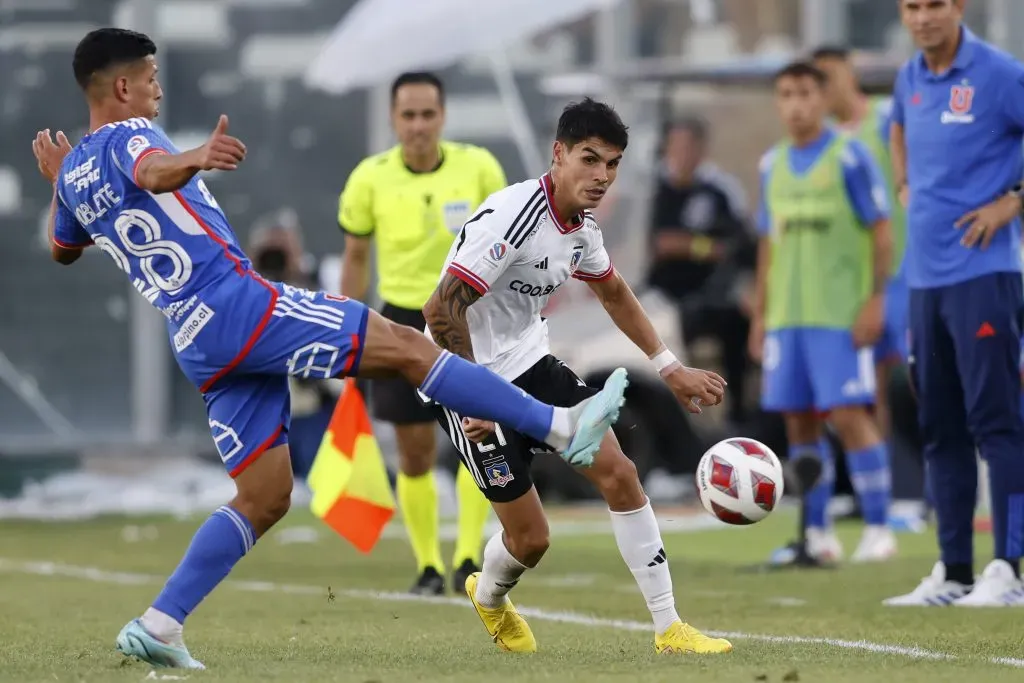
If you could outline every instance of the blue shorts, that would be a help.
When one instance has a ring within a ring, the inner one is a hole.
[[[876,362],[894,361],[905,363],[909,354],[909,289],[904,278],[896,277],[891,280],[885,292],[885,299],[884,324],[882,336],[875,348],[875,356]]]
[[[218,300],[208,308],[224,311],[225,315],[214,314],[202,331],[191,342],[187,353],[177,354],[179,364],[203,393],[212,436],[227,470],[234,478],[268,448],[287,443],[290,415],[289,376],[323,379],[357,374],[364,343],[369,309],[359,301],[276,283],[261,282],[263,289],[273,292],[262,300],[243,297],[232,307]],[[240,336],[232,324],[240,318],[258,320],[252,332]],[[249,312],[242,310],[250,300],[255,304]]]
[[[762,408],[774,412],[803,412],[812,410],[826,412],[837,407],[874,404],[875,386],[874,351],[871,347],[855,349],[851,331],[817,328],[792,328],[769,331],[766,335],[763,352]]]

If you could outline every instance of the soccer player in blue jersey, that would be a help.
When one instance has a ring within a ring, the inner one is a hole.
[[[1021,387],[1018,369],[1024,299],[1021,276],[1022,143],[1024,139],[1024,65],[973,35],[962,23],[964,0],[900,0],[901,16],[920,51],[898,71],[892,114],[891,146],[896,182],[907,205],[908,239],[906,274],[910,290],[911,355],[929,484],[938,519],[940,561],[914,591],[885,601],[892,605],[1024,606],[1024,590],[1018,569],[1024,549],[1024,424],[1020,415]],[[976,581],[973,571],[973,521],[977,491],[976,447],[989,464],[995,558]]]
[[[267,281],[252,269],[223,213],[197,173],[206,170],[232,171],[246,157],[245,145],[227,134],[229,120],[222,116],[206,144],[180,153],[155,124],[161,98],[154,44],[146,35],[119,29],[100,29],[87,35],[76,48],[72,67],[89,105],[91,131],[73,149],[61,132],[55,145],[48,130],[40,132],[32,145],[42,173],[55,187],[49,222],[53,258],[64,265],[74,262],[93,244],[109,255],[142,295],[164,314],[177,363],[204,396],[214,443],[237,487],[236,498],[213,513],[199,529],[180,564],[143,617],[128,622],[117,639],[118,650],[158,666],[204,668],[188,652],[181,636],[185,619],[289,507],[292,477],[287,441],[289,418],[288,375],[326,378],[340,376],[403,377],[426,396],[464,414],[510,424],[557,449],[570,464],[591,464],[607,429],[617,418],[626,383],[624,370],[617,370],[595,398],[570,408],[557,408],[541,403],[489,371],[438,348],[422,331],[391,323],[354,300]],[[694,393],[707,403],[718,403],[723,387],[709,382],[707,390]]]

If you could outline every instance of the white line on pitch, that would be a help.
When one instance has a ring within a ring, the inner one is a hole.
[[[943,660],[956,660],[956,655],[919,648],[842,639],[708,631],[709,635],[740,640],[751,640],[776,644],[803,644],[826,645],[838,648],[901,656],[914,659]],[[66,577],[120,585],[144,585],[164,582],[164,578],[154,575],[109,571],[97,568],[38,561],[25,561],[0,558],[0,571],[33,575]],[[609,628],[624,631],[651,632],[651,624],[634,621],[599,618],[576,613],[518,606],[518,612],[538,620],[597,628]],[[362,600],[378,600],[396,602],[442,604],[464,608],[472,607],[468,601],[456,598],[420,596],[404,593],[375,591],[358,589],[338,589],[334,595]],[[255,592],[278,592],[309,595],[326,595],[324,587],[259,581],[227,580],[224,585],[239,590]],[[1024,668],[1024,659],[1005,657],[988,658],[989,663],[1017,668]]]

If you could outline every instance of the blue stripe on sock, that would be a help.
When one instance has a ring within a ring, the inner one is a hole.
[[[243,543],[243,552],[247,553],[255,544],[254,532],[250,524],[237,512],[228,506],[222,506],[214,514],[222,514],[229,518],[235,525],[242,537]]]
[[[451,352],[443,351],[438,358],[421,385],[420,389],[424,394],[429,396],[434,383],[441,372],[452,356]]]

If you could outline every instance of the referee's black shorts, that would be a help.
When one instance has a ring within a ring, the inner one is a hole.
[[[507,427],[502,427],[480,444],[471,442],[461,428],[461,416],[446,408],[434,405],[436,418],[460,454],[463,464],[473,476],[475,482],[487,499],[493,502],[512,502],[528,492],[533,485],[530,469],[535,450],[552,451],[548,446]],[[598,393],[597,389],[588,386],[560,360],[548,354],[512,382],[539,400],[555,406],[570,407]]]
[[[425,404],[418,396],[415,388],[403,379],[373,379],[370,388],[370,406],[373,417],[379,420],[397,425],[429,423],[434,421],[435,415],[432,406]],[[380,312],[383,317],[400,324],[409,326],[421,331],[425,329],[425,320],[421,310],[401,308],[386,302]]]

